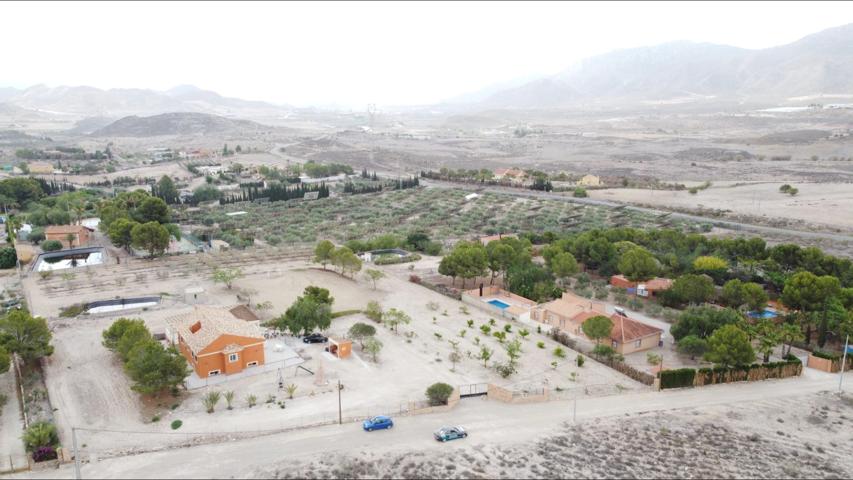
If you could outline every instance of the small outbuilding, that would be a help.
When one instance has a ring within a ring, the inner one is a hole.
[[[328,340],[329,344],[328,349],[329,353],[341,359],[346,358],[350,356],[352,351],[352,341],[348,339],[340,339],[329,337]]]

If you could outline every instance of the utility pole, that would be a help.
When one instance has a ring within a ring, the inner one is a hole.
[[[342,418],[341,399],[341,391],[343,387],[342,386],[340,382],[340,380],[338,380],[338,396],[339,416],[339,425],[342,425]]]
[[[77,442],[76,428],[72,426],[72,442],[74,458],[75,468],[75,478],[78,480],[82,479],[80,468],[79,452]]]
[[[842,387],[844,370],[845,370],[847,354],[849,346],[849,335],[847,335],[845,341],[845,345],[842,360],[840,367],[839,378],[839,394],[842,393]]]

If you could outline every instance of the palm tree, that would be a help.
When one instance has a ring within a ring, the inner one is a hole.
[[[66,240],[67,240],[69,245],[69,249],[72,248],[73,248],[73,244],[75,239],[75,235],[71,233],[68,233],[66,236]]]

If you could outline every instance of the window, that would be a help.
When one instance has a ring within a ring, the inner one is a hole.
[[[639,340],[635,341],[634,346],[635,344],[635,347],[639,348],[641,345],[642,340]]]
[[[258,363],[257,361],[253,361],[246,364],[246,367],[253,367],[258,365]]]
[[[234,353],[230,354],[229,353],[228,359],[229,363],[232,363],[237,361],[238,359],[238,354]]]
[[[214,371],[210,371],[208,375],[211,376],[216,376],[220,374],[220,370],[212,370]]]

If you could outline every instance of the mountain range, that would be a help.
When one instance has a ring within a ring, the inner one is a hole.
[[[623,105],[631,103],[713,101],[779,104],[795,97],[815,97],[819,103],[832,101],[832,97],[853,98],[853,23],[815,33],[789,44],[772,48],[753,50],[715,44],[678,41],[654,46],[619,50],[585,59],[555,75],[537,78],[521,77],[515,81],[498,83],[475,92],[450,99],[441,106],[462,106],[466,109],[547,109],[594,105]],[[240,118],[279,117],[293,111],[291,107],[227,97],[189,85],[183,85],[164,91],[141,89],[101,89],[84,86],[51,87],[37,85],[26,89],[0,88],[0,111],[34,114],[67,115],[79,119],[95,117],[84,130],[93,130],[125,116],[148,116],[174,112],[201,113]]]
[[[44,85],[38,85],[22,90],[0,87],[0,101],[28,110],[83,117],[91,117],[118,118],[131,115],[153,115],[171,112],[188,112],[205,113],[225,116],[244,117],[271,115],[279,115],[287,111],[290,107],[274,105],[269,103],[225,97],[215,92],[201,89],[190,85],[183,85],[164,91],[158,91],[146,89],[110,89],[106,90],[85,86],[70,86],[48,87]]]
[[[744,101],[779,102],[794,97],[819,96],[829,97],[853,94],[853,23],[810,35],[787,45],[757,50],[705,43],[673,42],[655,46],[620,50],[588,58],[555,75],[537,79],[520,86],[496,92],[479,102],[479,107],[498,108],[550,108],[602,102],[665,101],[706,98]]]

